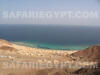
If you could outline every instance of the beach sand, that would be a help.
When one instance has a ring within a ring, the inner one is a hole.
[[[75,65],[75,63],[77,63],[82,66],[85,65],[94,65],[96,63],[92,63],[90,64],[90,62],[86,63],[85,61],[84,63],[79,61],[80,60],[76,59],[70,55],[78,51],[80,50],[55,50],[45,49],[33,48],[25,46],[19,45],[17,45],[13,43],[9,42],[5,40],[0,40],[0,67],[1,65],[0,70],[0,75],[69,75],[67,74],[72,75],[68,73],[74,72],[73,73],[81,69],[79,68],[74,68],[76,69],[69,68],[68,64]],[[37,67],[37,66],[32,67],[30,69],[29,65],[31,64],[31,67],[33,63],[35,63],[35,66],[38,62],[38,64],[42,64],[41,65]],[[43,64],[50,64],[48,65],[52,64],[51,67],[48,68],[48,66],[43,66]],[[61,63],[66,63],[67,61],[67,65],[65,66],[61,66]],[[14,64],[20,65],[20,66],[12,67],[14,66]],[[24,68],[21,69],[22,64],[23,66],[24,64]],[[26,68],[25,65],[28,64],[28,65]],[[12,65],[13,62],[13,66]],[[9,65],[11,66],[8,66]]]

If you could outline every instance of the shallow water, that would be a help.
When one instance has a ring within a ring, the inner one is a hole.
[[[19,41],[11,41],[19,45],[23,45],[35,48],[38,48],[49,49],[62,50],[79,50],[84,49],[89,47],[89,45],[68,45],[70,46],[66,45],[56,45],[52,44],[40,43],[33,42]]]
[[[71,50],[84,49],[90,46],[91,45],[100,44],[100,34],[99,36],[100,31],[100,27],[96,27],[82,26],[58,26],[54,25],[56,26],[46,25],[0,25],[0,38],[15,42],[17,42],[19,44],[23,44],[29,46],[39,48],[50,49],[54,49]]]

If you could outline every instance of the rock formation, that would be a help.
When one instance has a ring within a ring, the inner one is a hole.
[[[80,57],[82,59],[91,61],[95,61],[100,62],[100,45],[94,45],[96,46],[92,46],[84,50],[81,50],[72,54],[74,57]]]

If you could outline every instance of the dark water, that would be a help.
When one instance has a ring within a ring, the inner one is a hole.
[[[23,43],[26,45],[34,47],[42,48],[59,49],[81,49],[86,48],[91,45],[98,44],[100,44],[100,27],[96,27],[82,26],[62,26],[62,25],[60,26],[56,25],[58,26],[44,25],[0,25],[0,38],[5,39],[11,41],[13,41]]]

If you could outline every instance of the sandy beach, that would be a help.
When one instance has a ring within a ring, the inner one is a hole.
[[[31,75],[46,75],[48,72],[44,74],[42,72],[46,72],[46,68],[48,70],[53,70],[53,68],[56,68],[55,71],[63,71],[64,68],[64,72],[65,71],[66,66],[68,70],[72,72],[79,70],[81,68],[76,67],[76,65],[81,66],[81,67],[84,66],[92,66],[96,67],[94,66],[98,63],[94,62],[80,61],[80,58],[78,57],[76,58],[72,56],[72,54],[77,52],[80,50],[55,50],[45,49],[33,48],[21,45],[19,45],[9,42],[5,40],[0,40],[0,61],[1,69],[0,67],[1,72],[0,75],[20,75],[22,74],[27,75],[23,72],[25,72],[29,71],[27,72]],[[31,67],[34,62],[35,64],[35,66],[30,68],[29,66],[31,62]],[[18,68],[18,66],[14,67],[13,68],[14,64],[20,65],[20,68]],[[62,73],[58,75],[67,75],[68,74],[64,74],[61,72]],[[52,73],[49,75],[56,75],[58,74],[52,74]],[[9,66],[8,67],[7,69],[7,64],[8,62],[8,65],[11,65]],[[36,66],[37,62],[39,65],[40,66]],[[19,69],[22,67],[21,66],[25,68],[21,69]],[[27,69],[25,66],[25,65],[27,65]],[[40,74],[35,74],[35,73],[39,73]],[[3,71],[7,71],[6,73]],[[37,71],[41,71],[41,72],[37,72]],[[32,73],[32,74],[29,73],[33,72]],[[5,64],[6,61],[6,66]],[[49,64],[49,69],[48,67]],[[26,70],[28,71],[23,71]],[[12,64],[13,62],[13,66]],[[22,66],[23,64],[24,66]],[[5,66],[6,68],[4,68]],[[74,70],[73,68],[74,66]],[[44,64],[46,65],[43,65]],[[31,71],[32,70],[34,71]],[[20,74],[17,74],[18,73]]]
[[[33,48],[25,46],[19,45],[17,45],[13,43],[9,43],[8,41],[3,40],[1,41],[0,41],[2,44],[0,46],[1,47],[0,50],[0,54],[2,54],[3,56],[3,54],[12,56],[12,54],[15,58],[17,56],[15,55],[22,57],[22,56],[27,57],[31,57],[32,58],[31,61],[32,59],[36,61],[36,60],[39,61],[37,60],[41,61],[39,60],[44,61],[45,59],[45,63],[47,61],[55,61],[62,62],[70,60],[73,60],[68,57],[67,56],[77,51],[71,50],[72,51],[64,50],[55,50],[45,49]],[[28,60],[28,59],[29,58],[25,59]]]

